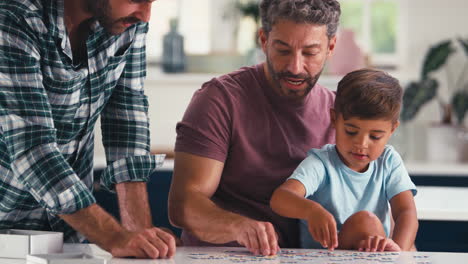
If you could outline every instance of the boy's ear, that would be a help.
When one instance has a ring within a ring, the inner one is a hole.
[[[336,113],[334,109],[335,108],[330,108],[330,118],[332,126],[335,127],[336,119]]]
[[[400,122],[398,119],[392,126],[391,134],[392,133],[393,134],[396,129],[397,129],[400,124]]]

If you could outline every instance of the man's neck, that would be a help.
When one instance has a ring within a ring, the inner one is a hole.
[[[79,0],[81,1],[71,0],[64,0],[64,21],[68,32],[75,32],[77,28],[80,28],[82,23],[92,18],[92,14],[88,12],[85,6],[85,1]]]
[[[73,55],[73,59],[74,63],[78,63],[86,59],[86,41],[89,31],[89,22],[92,15],[86,10],[84,1],[80,0],[79,1],[73,0],[64,0],[64,21],[67,32],[69,38],[72,51]]]

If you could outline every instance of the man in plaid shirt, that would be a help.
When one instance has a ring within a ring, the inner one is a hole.
[[[148,116],[148,103],[143,91],[143,82],[146,74],[145,42],[152,0],[11,0],[0,2],[0,229],[11,228],[62,231],[67,242],[80,242],[86,238],[117,256],[134,256],[142,258],[171,257],[175,251],[174,238],[163,230],[153,227],[149,208],[145,182],[153,170],[162,163],[164,157],[150,155]],[[92,193],[93,175],[93,153],[94,127],[99,116],[101,117],[103,140],[108,165],[102,175],[102,182],[108,189],[115,189],[118,195],[121,214],[121,224],[97,205]]]

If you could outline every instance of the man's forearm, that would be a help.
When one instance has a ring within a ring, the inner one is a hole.
[[[237,227],[241,224],[241,222],[247,219],[246,217],[227,211],[221,208],[204,195],[192,193],[184,197],[184,202],[178,200],[176,205],[171,201],[169,205],[171,211],[173,211],[171,219],[174,224],[190,232],[203,241],[216,244],[228,243],[236,240]]]
[[[149,228],[153,226],[151,213],[148,199],[147,188],[146,182],[125,182],[116,184],[116,189],[118,196],[118,200],[120,212],[121,222],[123,227],[131,231],[137,231],[142,229]]]
[[[92,204],[91,206],[80,210],[72,214],[62,215],[58,215],[66,222],[77,231],[81,233],[89,240],[99,245],[105,250],[110,250],[114,242],[118,240],[119,235],[124,231],[119,223],[109,214],[96,204]]]

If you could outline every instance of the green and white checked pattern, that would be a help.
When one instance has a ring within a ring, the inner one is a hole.
[[[147,23],[137,23],[118,36],[109,35],[97,22],[91,24],[91,33],[86,41],[88,60],[76,66],[72,60],[72,53],[63,18],[63,0],[9,0],[0,2],[0,208],[0,229],[11,228],[63,231],[67,242],[78,242],[84,238],[74,231],[59,218],[57,214],[71,214],[96,202],[92,194],[93,172],[94,127],[97,119],[101,115],[101,125],[108,166],[102,175],[102,181],[107,188],[112,189],[114,184],[127,181],[146,181],[153,170],[163,162],[164,156],[150,156],[148,103],[143,91],[143,82],[146,75],[145,39],[148,28]]]

